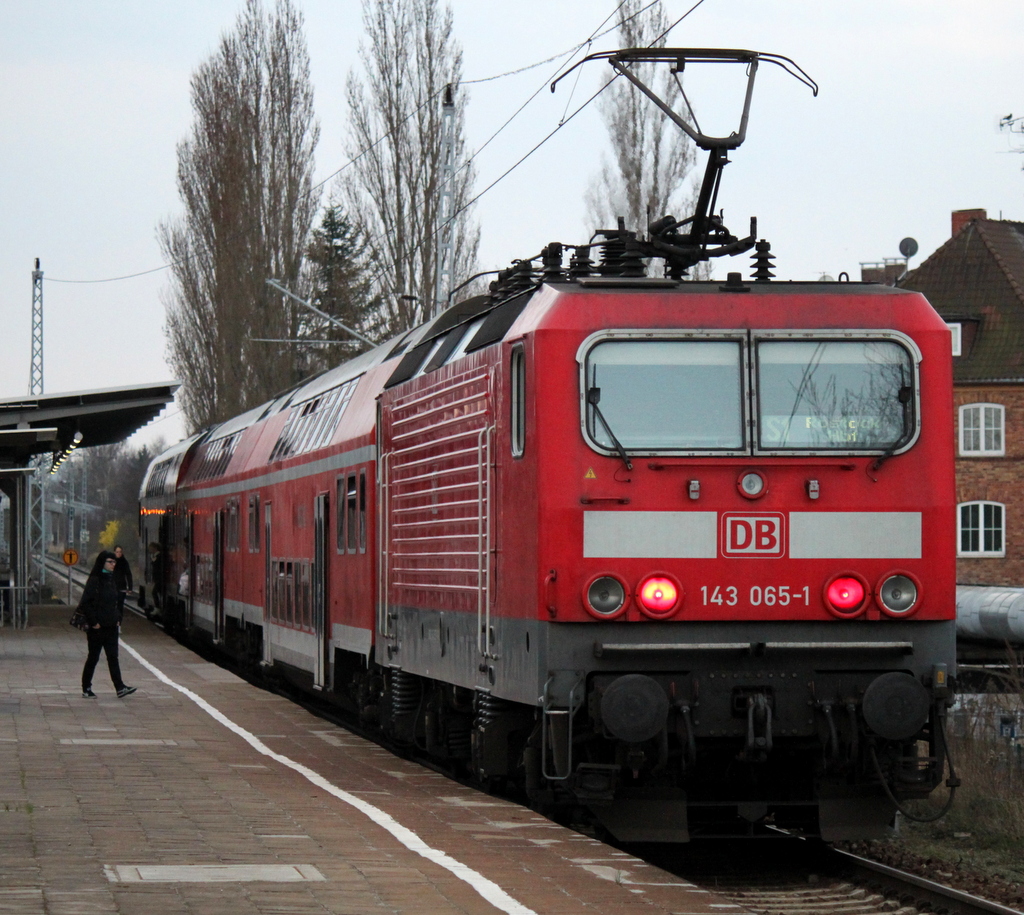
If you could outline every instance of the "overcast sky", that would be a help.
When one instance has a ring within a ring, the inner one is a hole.
[[[745,235],[749,216],[758,216],[760,235],[772,241],[779,279],[807,279],[845,271],[859,280],[859,263],[897,256],[900,239],[912,235],[921,245],[912,267],[949,237],[951,210],[981,207],[993,218],[1024,220],[1024,158],[997,123],[1004,114],[1024,115],[1021,45],[1024,37],[1024,4],[1016,0],[776,0],[705,0],[670,33],[670,46],[750,48],[792,57],[821,85],[819,97],[772,66],[760,69],[746,142],[725,171],[719,203],[733,232]],[[189,78],[235,21],[242,0],[0,0],[0,398],[28,392],[33,261],[39,256],[44,274],[45,339],[44,378],[47,393],[169,380],[163,328],[167,270],[112,283],[56,282],[106,279],[161,267],[155,225],[178,212],[175,146],[190,130]],[[580,242],[590,235],[581,198],[607,147],[596,106],[592,104],[479,201],[475,214],[482,227],[481,270],[536,253],[547,241]],[[454,0],[455,27],[464,50],[464,79],[472,81],[535,63],[586,41],[618,4],[612,0],[519,0],[514,4]],[[360,8],[359,0],[295,0],[304,12],[321,138],[315,160],[318,181],[345,165],[345,76],[359,66]],[[476,159],[478,190],[489,184],[595,91],[611,70],[597,62],[552,95],[546,90]],[[549,63],[518,75],[468,86],[467,146],[479,147],[558,67]],[[735,128],[741,69],[718,66],[711,77],[687,74],[688,91],[706,130]],[[181,437],[181,423],[174,406],[135,440]],[[716,263],[716,275],[749,268],[749,255]],[[685,14],[695,0],[664,0],[670,22]],[[592,51],[615,47],[614,33],[593,43]]]

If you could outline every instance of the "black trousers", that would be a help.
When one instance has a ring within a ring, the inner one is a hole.
[[[115,690],[121,690],[125,685],[121,677],[118,655],[119,635],[119,629],[117,625],[102,627],[98,629],[91,628],[87,630],[88,648],[88,653],[82,673],[82,687],[84,692],[91,688],[93,676],[101,651],[105,652],[110,675]]]

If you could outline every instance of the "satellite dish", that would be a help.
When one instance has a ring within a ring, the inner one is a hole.
[[[906,258],[912,258],[918,251],[918,243],[912,236],[902,239],[899,245],[899,252]]]

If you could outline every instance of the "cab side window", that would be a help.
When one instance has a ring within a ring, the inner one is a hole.
[[[525,352],[521,344],[512,348],[510,367],[510,408],[511,452],[514,457],[523,457],[525,450],[526,424],[526,377]]]

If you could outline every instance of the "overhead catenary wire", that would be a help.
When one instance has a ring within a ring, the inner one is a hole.
[[[562,118],[557,126],[486,187],[452,214],[453,219],[470,207],[525,161],[594,100],[616,79],[617,74],[570,115]],[[585,41],[566,51],[525,67],[488,77],[462,82],[467,85],[495,80],[530,70],[569,54],[574,54],[594,41],[616,30],[618,25],[601,32],[602,27],[625,5],[622,0]],[[322,189],[324,185],[358,161],[429,104],[437,99],[444,90],[440,89],[427,98],[392,129],[383,134],[333,172],[312,186],[309,193]],[[189,258],[180,258],[156,267],[128,274],[96,279],[68,279],[45,277],[47,282],[69,284],[98,284],[123,281],[161,272],[185,262]],[[460,171],[468,166],[540,93],[548,80],[539,88],[459,167]],[[705,1],[698,0],[655,39],[652,45],[663,38]],[[394,267],[392,262],[371,279],[372,284]],[[414,247],[410,253],[414,253],[437,234],[436,228],[424,241]],[[660,0],[652,0],[628,19],[635,18]]]
[[[454,211],[451,218],[453,219],[470,207],[532,155],[608,88],[618,77],[618,73],[603,85],[571,114],[561,119],[555,128],[551,131],[486,187],[459,208]],[[693,5],[650,43],[649,47],[653,47],[702,4],[705,0],[698,0]],[[380,270],[370,281],[371,285],[376,282],[396,265],[391,263]],[[437,229],[409,251],[410,255],[416,252],[428,242],[433,240]],[[636,16],[653,5],[658,0],[654,0],[635,14]],[[529,103],[542,90],[538,90],[524,105]],[[483,149],[482,145],[473,155],[472,159]],[[503,129],[516,115],[513,115],[499,131]],[[578,46],[576,50],[589,43],[585,42]],[[381,236],[377,235],[370,243],[374,241]],[[459,168],[466,167],[468,162]],[[623,4],[615,9],[620,9]]]
[[[322,188],[329,181],[339,175],[346,169],[368,154],[370,150],[384,142],[391,134],[405,123],[420,113],[426,106],[439,97],[443,90],[439,90],[428,97],[389,131],[380,136],[364,149],[360,149],[357,154],[325,178],[310,187],[308,192],[311,193]],[[189,258],[183,257],[159,266],[133,273],[127,273],[121,276],[110,276],[99,279],[61,279],[51,276],[46,276],[47,282],[70,282],[70,284],[96,284],[96,282],[116,282],[166,270],[184,263]],[[240,237],[242,233],[238,232],[228,237]]]
[[[609,34],[619,28],[619,24],[598,34],[594,34],[589,38],[570,49],[551,56],[535,63],[493,76],[463,81],[463,85],[469,85],[482,83],[526,72],[570,54],[575,53],[587,45]],[[622,21],[629,22],[662,0],[652,0],[631,16]],[[595,31],[600,30],[621,8],[625,4],[624,0],[604,20]]]
[[[320,190],[330,181],[360,160],[426,107],[440,97],[444,90],[440,89],[430,95],[419,105],[412,110],[391,129],[380,136],[331,173],[310,188],[310,194]],[[130,274],[94,279],[65,279],[46,276],[46,281],[52,283],[75,284],[98,284],[122,281],[148,275],[166,270],[185,262],[189,258],[180,258],[156,267]],[[463,81],[463,85],[487,82],[528,71],[551,61],[576,52],[596,39],[593,35],[585,41],[568,50],[541,61],[519,69],[475,80]],[[542,86],[478,149],[474,153],[467,162],[460,166],[460,171],[493,140],[542,90]],[[598,32],[626,1],[622,0],[618,7],[597,27]],[[645,9],[660,0],[653,0]]]

